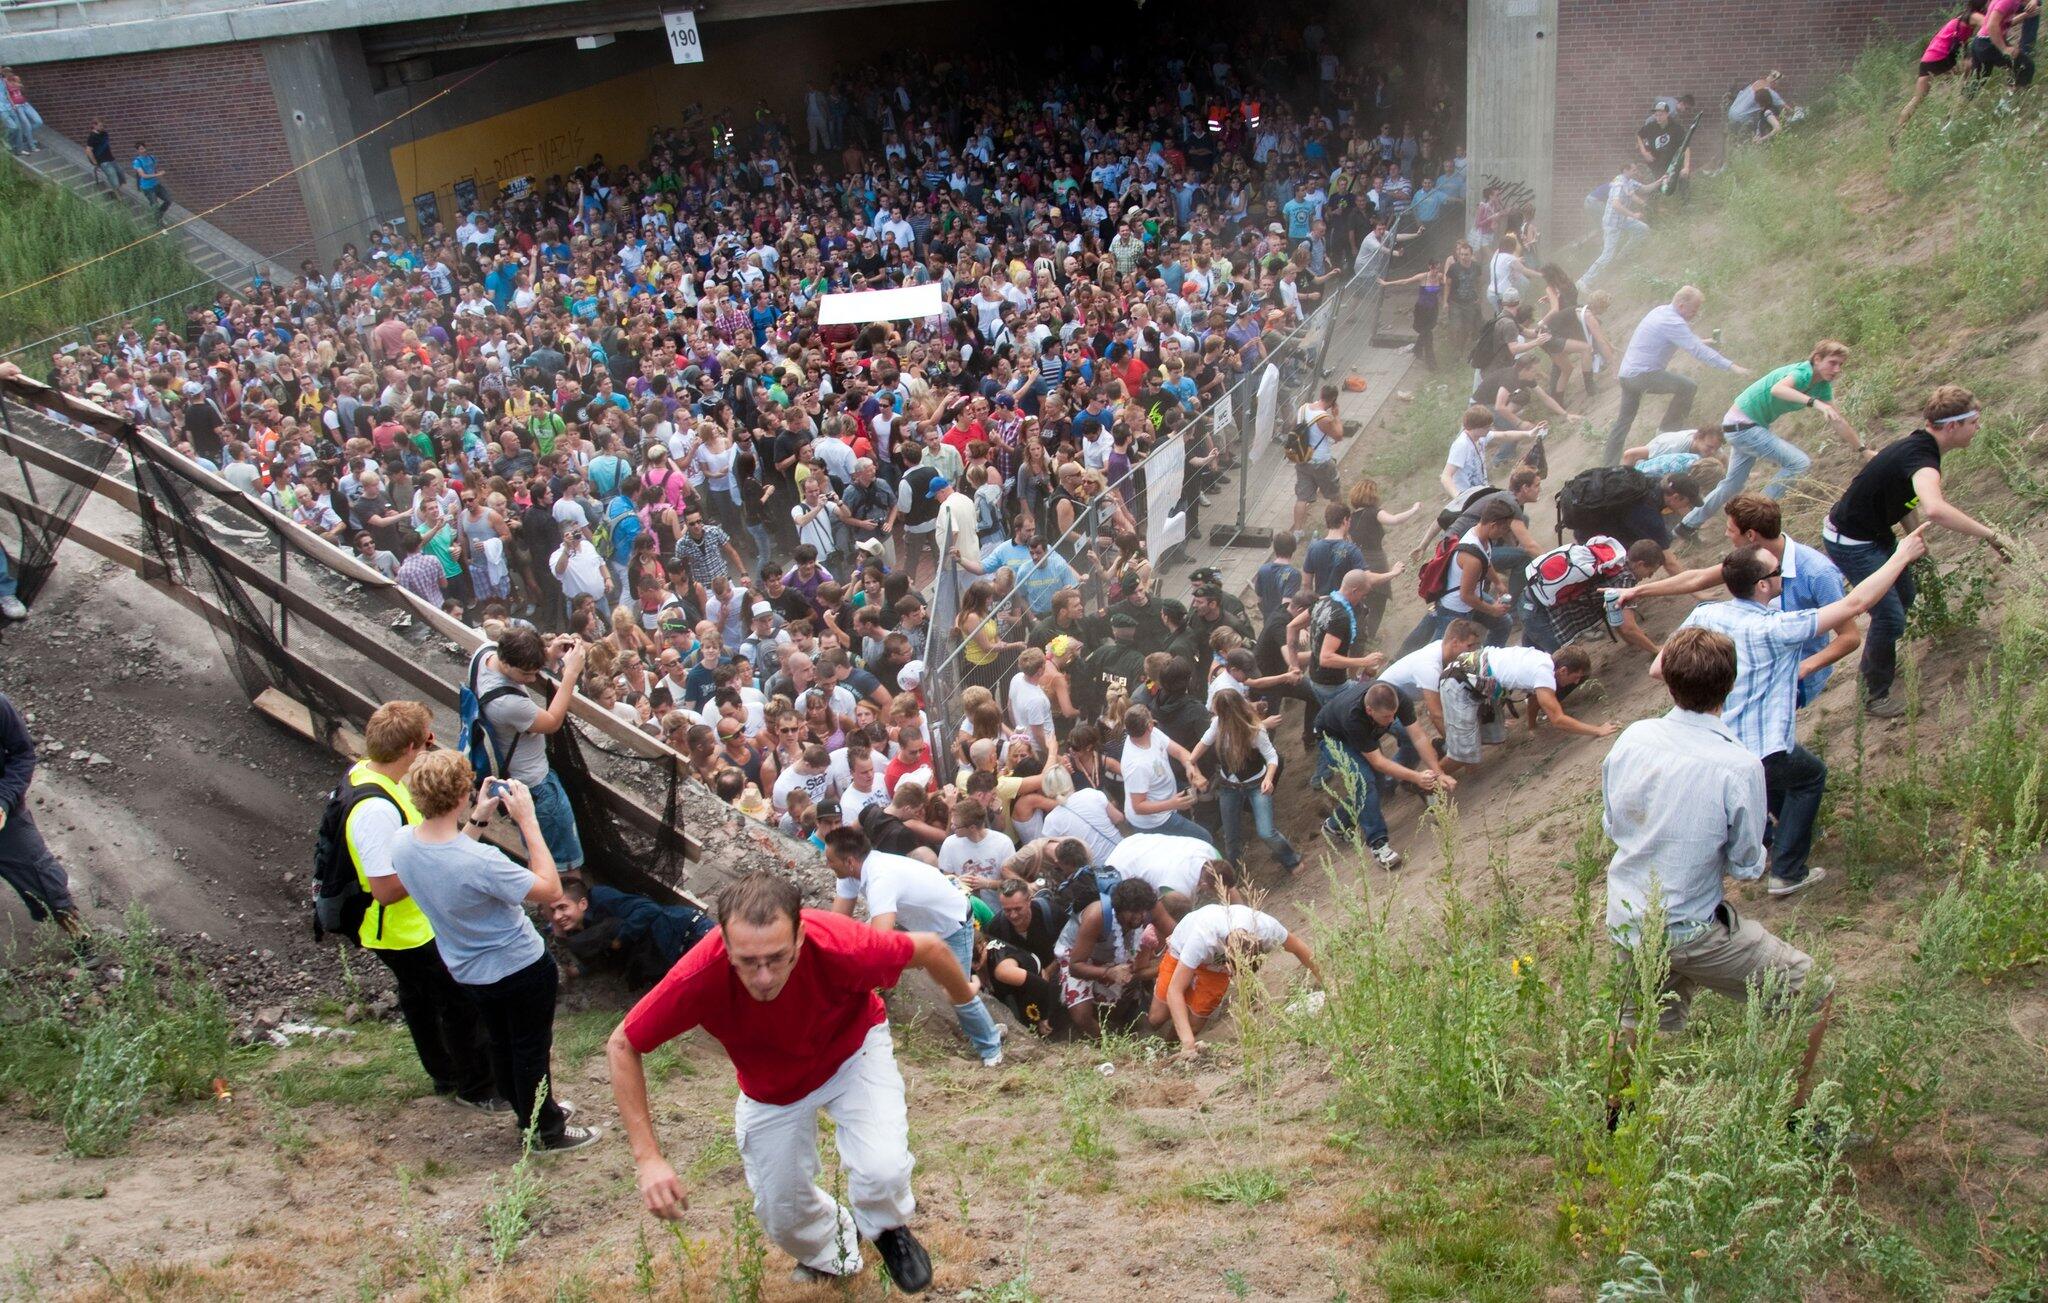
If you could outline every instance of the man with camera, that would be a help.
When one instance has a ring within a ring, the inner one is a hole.
[[[529,627],[508,627],[497,644],[480,648],[470,663],[470,686],[477,697],[498,776],[519,781],[529,788],[539,825],[556,866],[564,872],[578,871],[584,858],[574,815],[561,781],[548,764],[546,738],[565,725],[584,663],[587,648],[572,635],[560,635],[546,643]],[[546,708],[537,705],[526,690],[540,681],[547,663],[559,660],[557,684]]]
[[[588,526],[572,525],[564,530],[562,543],[549,558],[549,569],[561,585],[565,618],[573,614],[577,600],[584,596],[592,597],[602,608],[609,609],[609,596],[616,587],[612,572],[590,541]]]

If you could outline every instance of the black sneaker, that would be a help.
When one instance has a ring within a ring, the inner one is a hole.
[[[930,1286],[932,1280],[929,1256],[908,1227],[898,1227],[878,1233],[873,1242],[882,1258],[894,1287],[906,1294],[920,1293]]]
[[[541,1137],[534,1147],[536,1155],[554,1155],[586,1147],[597,1142],[603,1133],[597,1128],[568,1126],[553,1136]]]
[[[1698,540],[1698,530],[1694,527],[1687,526],[1682,523],[1673,529],[1672,533],[1674,541],[1679,544],[1689,546]]]
[[[509,1102],[491,1092],[476,1097],[452,1091],[445,1093],[444,1097],[461,1107],[488,1114],[509,1113],[511,1106]]]

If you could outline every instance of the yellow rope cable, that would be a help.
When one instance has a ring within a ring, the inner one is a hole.
[[[36,288],[157,239],[168,236],[186,224],[204,219],[361,142],[459,89],[509,56],[501,55],[456,82],[415,105],[341,144],[202,212],[198,212],[126,244],[23,285],[0,292],[0,301]]]

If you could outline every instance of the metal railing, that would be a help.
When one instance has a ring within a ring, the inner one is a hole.
[[[1156,587],[1158,570],[1178,557],[1200,562],[1235,545],[1251,529],[1251,482],[1292,471],[1283,451],[1285,426],[1299,408],[1314,399],[1329,374],[1331,347],[1341,339],[1348,349],[1369,342],[1377,327],[1383,289],[1378,283],[1391,257],[1387,248],[1362,246],[1351,275],[1244,375],[1173,434],[1157,443],[1130,471],[1089,500],[1072,525],[1054,540],[1051,549],[1070,561],[1098,542],[1108,497],[1135,480],[1141,541],[1152,512],[1192,507],[1202,485],[1184,484],[1177,503],[1149,501],[1148,468],[1201,438],[1213,438],[1233,448],[1238,497],[1232,523],[1216,526],[1205,541],[1194,528],[1164,556],[1149,556]],[[942,543],[930,600],[923,689],[929,723],[935,777],[949,783],[955,771],[954,745],[963,717],[959,700],[968,678],[964,642],[955,632],[961,583],[957,557]],[[1001,638],[1008,638],[1032,619],[1019,585],[996,620]],[[1270,371],[1274,390],[1263,408],[1258,397]],[[1401,232],[1398,221],[1389,237]]]

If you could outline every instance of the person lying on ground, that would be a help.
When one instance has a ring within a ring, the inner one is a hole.
[[[607,886],[570,878],[562,883],[562,896],[546,910],[551,933],[573,959],[560,965],[565,977],[616,964],[637,984],[653,984],[715,926],[712,919],[688,903],[665,904]]]
[[[866,901],[869,927],[884,932],[902,930],[935,935],[947,946],[963,971],[972,970],[975,928],[967,895],[928,863],[874,850],[865,834],[856,829],[838,828],[827,838],[826,861],[838,880],[832,911],[852,918],[857,902]],[[954,1001],[954,1011],[962,1031],[985,1067],[999,1067],[1002,1062],[1001,1032],[978,997]]]
[[[1049,970],[1056,980],[1058,968],[1026,947],[979,932],[974,941],[975,976],[981,981],[984,991],[1004,1005],[1026,1026],[1042,1037],[1050,1037],[1071,1026],[1057,986],[1047,975]]]

